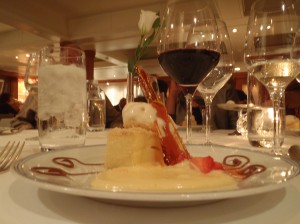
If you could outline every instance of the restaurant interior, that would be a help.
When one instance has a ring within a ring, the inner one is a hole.
[[[125,1],[121,0],[105,1],[92,0],[88,1],[76,0],[63,0],[41,1],[31,0],[25,1],[12,0],[8,1],[0,1],[0,78],[2,92],[8,92],[20,102],[24,102],[28,94],[24,86],[24,75],[29,55],[33,52],[37,52],[41,48],[50,44],[70,43],[75,44],[85,51],[87,64],[87,79],[99,80],[103,89],[113,104],[116,105],[122,97],[126,97],[126,88],[127,64],[128,58],[132,56],[139,40],[139,33],[137,25],[141,9],[162,12],[165,4],[165,0],[137,0]],[[244,44],[246,29],[250,8],[253,0],[214,0],[210,3],[217,14],[227,25],[231,40],[235,63],[235,71],[230,81],[236,89],[240,89],[246,92],[247,70],[244,61]],[[163,79],[169,82],[169,78],[160,67],[157,59],[156,40],[151,45],[151,52],[140,61],[139,65],[150,74],[156,74],[159,79]],[[300,107],[299,102],[295,100],[299,94],[299,84],[295,80],[286,90],[286,101],[287,107]]]
[[[281,107],[276,111],[271,107],[270,98],[261,100],[266,104],[252,107],[253,116],[248,116],[249,108],[246,101],[235,103],[229,100],[218,105],[219,109],[235,116],[235,126],[231,128],[217,128],[204,125],[204,119],[201,125],[176,124],[156,94],[146,96],[150,103],[131,104],[121,112],[115,109],[120,99],[128,97],[128,59],[133,57],[141,36],[138,26],[141,10],[163,13],[167,0],[24,0],[0,0],[0,94],[9,93],[20,106],[25,105],[31,122],[20,116],[0,116],[0,130],[0,224],[35,223],[51,224],[100,223],[183,223],[187,224],[204,223],[216,224],[221,223],[233,224],[274,223],[298,224],[300,219],[299,207],[300,201],[300,147],[299,143],[300,129],[300,75],[287,86],[285,93],[285,113],[281,113]],[[248,69],[244,60],[244,49],[246,32],[251,6],[255,0],[208,0],[216,16],[226,23],[233,51],[234,71],[228,82],[237,90],[247,93]],[[72,94],[63,94],[57,90],[67,89],[59,78],[48,79],[41,88],[42,75],[31,74],[29,80],[32,84],[40,79],[37,98],[37,88],[26,88],[25,80],[29,57],[46,46],[56,46],[61,57],[61,46],[76,46],[70,51],[85,52],[85,65],[62,60],[49,66],[57,66],[67,67],[73,69],[63,74],[71,75],[74,70],[80,79],[67,78]],[[159,65],[157,49],[158,40],[154,38],[149,47],[149,53],[137,63],[140,68],[171,86],[171,79]],[[105,100],[97,98],[97,110],[91,110],[93,97],[86,99],[86,86],[90,87],[87,96],[94,85],[101,86],[112,105]],[[286,129],[284,115],[295,115],[294,129]],[[107,118],[114,119],[119,125],[106,126]],[[143,94],[136,82],[134,96]],[[31,106],[37,107],[38,102],[39,118]],[[200,115],[209,123],[208,113]],[[101,122],[101,127],[93,126],[93,117],[97,124]],[[41,97],[42,93],[50,93],[47,99]],[[107,114],[108,105],[114,109]],[[263,92],[269,94],[264,85]],[[221,120],[227,119],[219,113]],[[149,83],[145,88],[152,90]],[[259,99],[266,95],[258,94]],[[250,140],[252,136],[260,138]],[[251,129],[249,124],[256,127]]]

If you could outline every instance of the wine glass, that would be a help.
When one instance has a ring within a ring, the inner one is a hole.
[[[280,118],[284,119],[280,108],[284,105],[284,100],[285,88],[291,81],[297,77],[300,71],[300,66],[298,61],[299,53],[299,35],[298,31],[300,19],[298,13],[299,5],[293,0],[261,0],[255,2],[252,6],[249,19],[248,24],[244,55],[249,71],[249,76],[255,77],[259,81],[265,86],[269,93],[272,101],[274,116],[273,120],[274,124],[273,137],[273,148],[272,152],[277,155],[282,154],[280,143],[283,138],[282,127],[284,123]],[[248,106],[248,112],[252,109]]]
[[[192,135],[191,123],[192,109],[192,101],[194,93],[198,85],[205,76],[218,64],[220,56],[219,49],[219,39],[217,26],[215,17],[209,5],[209,1],[186,0],[168,1],[163,18],[158,49],[158,59],[162,68],[182,89],[184,93],[186,101],[186,142],[189,143]]]
[[[39,54],[35,52],[33,53],[31,53],[28,59],[26,69],[24,76],[24,84],[25,88],[29,93],[30,95],[33,91],[34,92],[37,94],[38,82],[38,73],[37,71],[39,58]]]
[[[220,38],[220,60],[218,64],[200,83],[197,88],[205,102],[205,129],[206,139],[205,144],[211,144],[210,138],[211,110],[211,106],[213,99],[218,91],[222,88],[232,75],[234,69],[233,64],[233,54],[230,40],[226,24],[222,20],[217,20],[217,24]]]

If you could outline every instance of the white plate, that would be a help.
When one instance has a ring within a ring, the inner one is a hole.
[[[225,110],[238,111],[242,110],[246,110],[247,108],[247,104],[235,104],[226,103],[222,104],[217,104],[218,107]]]
[[[183,193],[149,192],[122,192],[102,191],[91,188],[90,181],[96,174],[85,175],[81,176],[70,176],[66,177],[43,175],[31,171],[32,167],[42,166],[57,167],[67,172],[73,173],[97,171],[102,168],[97,165],[89,166],[80,164],[75,162],[76,167],[72,169],[57,165],[52,162],[53,158],[62,156],[75,158],[85,163],[103,163],[105,154],[105,145],[94,146],[60,150],[36,154],[17,161],[11,170],[16,176],[38,187],[57,192],[94,198],[102,201],[119,204],[158,207],[166,207],[183,206],[206,203],[217,200],[234,198],[252,195],[267,192],[281,188],[291,179],[298,175],[299,171],[299,166],[291,160],[258,152],[253,151],[219,146],[207,147],[196,145],[189,145],[188,147],[191,154],[195,156],[204,156],[211,155],[217,161],[222,161],[225,156],[230,155],[243,155],[249,157],[252,164],[263,164],[267,169],[263,173],[257,174],[239,183],[239,188],[232,190],[225,190],[206,192],[187,192]]]

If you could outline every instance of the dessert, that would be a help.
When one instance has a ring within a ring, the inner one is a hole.
[[[105,170],[97,175],[97,176],[92,182],[93,187],[104,190],[127,191],[187,191],[210,190],[220,188],[224,189],[236,187],[236,180],[222,171],[222,166],[214,161],[211,157],[184,159],[180,162],[169,166],[164,161],[162,145],[160,139],[166,136],[165,128],[166,122],[157,115],[157,111],[151,104],[143,103],[128,103],[123,110],[124,128],[118,128],[109,130],[107,142],[105,164],[104,162]],[[155,126],[159,130],[155,132]]]
[[[157,165],[164,166],[163,155],[159,137],[153,131],[145,129],[138,127],[135,128],[124,128],[126,129],[117,128],[110,130],[107,137],[107,141],[108,143],[106,149],[105,168],[110,169],[118,167],[129,167],[141,165],[150,165],[154,166]]]
[[[221,164],[214,161],[212,157],[191,157],[188,152],[178,154],[180,158],[175,160],[176,162],[171,161],[174,155],[170,156],[168,160],[164,160],[163,145],[161,141],[176,130],[169,128],[169,134],[166,130],[167,122],[159,116],[155,106],[145,103],[128,103],[123,110],[123,116],[124,128],[116,128],[109,131],[107,141],[105,163],[104,161],[105,170],[97,175],[97,176],[92,182],[93,187],[104,190],[133,191],[191,191],[234,188],[237,185],[235,179],[223,172],[223,168]]]
[[[189,161],[185,161],[173,166],[149,166],[145,165],[126,167],[120,167],[112,169],[109,169],[104,172],[99,173],[96,178],[92,182],[92,186],[97,189],[113,191],[132,191],[155,192],[184,192],[207,191],[231,189],[236,189],[237,180],[221,171],[213,171],[206,174],[190,167]]]
[[[128,103],[124,108],[122,113],[124,126],[124,129],[114,129],[109,131],[106,150],[105,169],[98,174],[93,180],[91,185],[97,189],[113,191],[141,191],[145,192],[166,191],[170,192],[203,191],[222,189],[236,189],[238,180],[264,171],[266,167],[259,165],[252,165],[248,166],[249,160],[242,156],[230,156],[224,159],[223,163],[217,162],[210,156],[202,157],[195,157],[191,156],[181,139],[172,120],[168,115],[166,109],[153,89],[145,72],[137,68],[140,84],[149,103]]]

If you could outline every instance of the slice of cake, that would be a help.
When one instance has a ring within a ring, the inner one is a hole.
[[[164,165],[162,149],[159,136],[155,132],[138,127],[133,128],[123,128],[125,129],[118,128],[112,129],[108,132],[107,141],[106,153],[105,166],[108,169],[124,166],[153,165],[158,165],[162,166]]]

